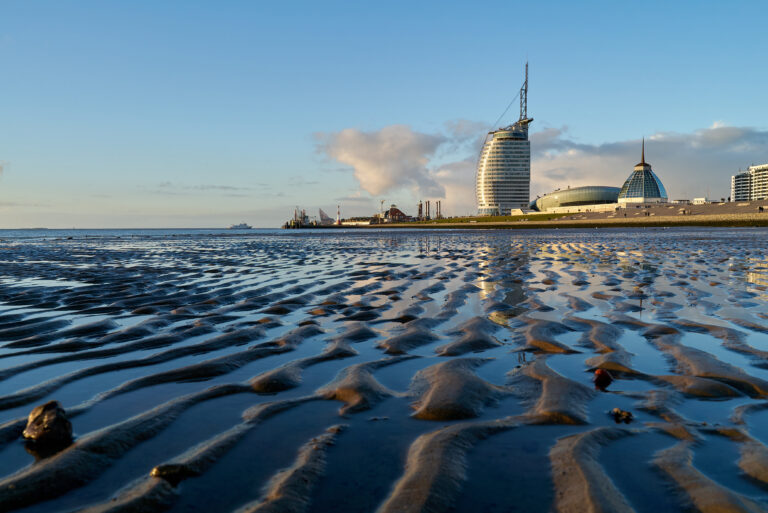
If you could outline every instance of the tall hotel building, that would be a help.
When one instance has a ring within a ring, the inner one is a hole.
[[[530,200],[530,143],[528,139],[528,126],[533,120],[527,116],[528,66],[526,62],[525,81],[520,91],[520,119],[512,125],[488,133],[478,163],[476,179],[476,197],[479,215],[509,215],[512,209],[528,208]]]
[[[731,201],[749,201],[764,200],[768,199],[768,163],[763,165],[751,166],[744,172],[732,176],[731,181]]]

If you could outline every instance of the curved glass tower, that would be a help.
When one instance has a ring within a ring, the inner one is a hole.
[[[651,165],[645,162],[644,157],[644,140],[643,145],[641,162],[636,165],[632,173],[627,179],[619,192],[618,203],[654,203],[667,202],[668,198],[666,191],[662,183],[658,177],[652,170]]]
[[[511,209],[527,209],[530,201],[530,143],[528,139],[528,126],[533,120],[527,116],[528,66],[526,62],[525,81],[520,91],[520,119],[512,125],[488,133],[478,163],[476,178],[476,198],[478,209],[478,215],[509,215]]]
[[[478,165],[476,184],[478,215],[508,215],[511,209],[528,208],[530,197],[530,143],[528,139],[528,124],[531,120],[525,119],[504,128],[489,133],[483,148]]]

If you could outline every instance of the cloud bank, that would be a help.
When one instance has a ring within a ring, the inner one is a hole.
[[[165,181],[151,187],[141,187],[142,190],[153,194],[169,196],[209,195],[214,195],[230,197],[248,197],[254,189],[250,187],[224,185],[214,184],[204,184],[188,185],[169,181]]]
[[[747,127],[734,127],[715,122],[712,126],[689,133],[661,132],[646,137],[646,158],[662,181],[672,198],[688,198],[705,196],[708,192],[712,198],[727,197],[730,193],[730,176],[750,165],[768,161],[768,131]],[[558,187],[589,185],[611,185],[620,187],[640,158],[641,139],[611,142],[598,145],[580,144],[569,138],[566,128],[545,130],[531,135],[532,163],[532,195],[547,193]]]
[[[444,188],[435,180],[427,166],[439,147],[448,141],[447,137],[437,134],[426,134],[414,131],[408,125],[391,125],[374,132],[365,132],[354,129],[345,129],[340,132],[316,134],[318,149],[329,157],[353,168],[355,177],[363,190],[374,196],[400,189],[409,189],[420,196],[439,197],[444,196]]]
[[[348,128],[336,133],[317,134],[318,150],[327,156],[351,167],[363,193],[378,195],[403,190],[410,191],[415,199],[443,199],[443,212],[450,216],[475,213],[475,174],[477,158],[487,128],[479,123],[462,120],[448,123],[442,133],[428,134],[416,132],[406,125],[392,125],[370,133]],[[727,197],[730,193],[730,175],[752,164],[768,162],[768,131],[747,127],[736,127],[717,122],[711,126],[688,133],[662,132],[646,136],[646,159],[665,185],[671,199],[707,196],[714,198]],[[531,174],[531,198],[568,186],[599,185],[621,186],[640,158],[641,138],[597,144],[583,144],[571,137],[566,127],[545,129],[531,134],[532,167]]]

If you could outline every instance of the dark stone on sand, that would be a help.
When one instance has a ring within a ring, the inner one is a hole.
[[[617,407],[613,408],[609,414],[613,417],[616,424],[624,423],[628,424],[632,422],[634,418],[632,413],[628,411],[623,410]]]
[[[57,445],[68,444],[72,439],[72,426],[68,419],[65,411],[57,401],[50,401],[34,408],[29,415],[27,425],[22,434],[25,439],[33,441],[35,444],[48,445]]]
[[[181,464],[163,464],[154,467],[150,473],[151,476],[163,479],[175,487],[182,481],[191,477],[195,477],[200,474],[187,465]]]
[[[613,379],[611,375],[607,370],[603,369],[597,369],[594,374],[593,380],[596,389],[603,391],[612,383]]]

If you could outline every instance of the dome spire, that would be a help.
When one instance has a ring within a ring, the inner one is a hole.
[[[645,164],[644,153],[644,138],[643,136],[642,145],[641,160],[641,164]]]

